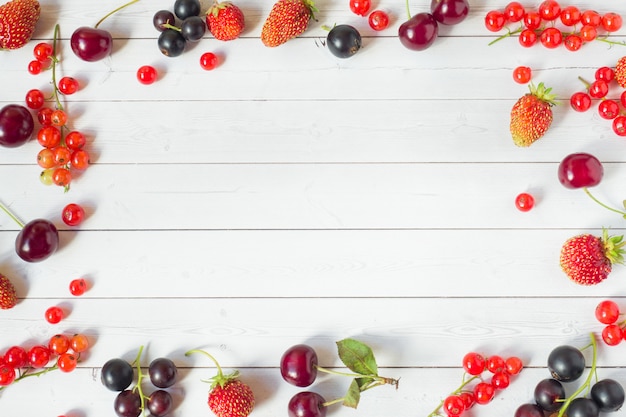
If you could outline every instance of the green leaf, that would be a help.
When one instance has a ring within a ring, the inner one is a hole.
[[[370,347],[359,341],[352,339],[346,339],[336,342],[338,349],[338,356],[347,367],[354,372],[363,375],[378,376],[378,370],[376,361],[373,353]]]
[[[360,378],[355,378],[355,380],[357,383],[361,391],[363,391],[365,387],[374,382],[374,378],[370,377],[358,377]]]
[[[356,409],[360,400],[360,393],[361,391],[358,383],[356,377],[351,383],[345,396],[343,401],[343,405],[349,407]]]

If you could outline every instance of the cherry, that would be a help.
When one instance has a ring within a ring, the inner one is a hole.
[[[310,346],[303,344],[299,344],[291,347],[285,351],[281,358],[280,365],[281,374],[284,380],[293,385],[300,387],[305,387],[310,385],[315,381],[317,374],[318,357],[314,349]]]
[[[9,104],[0,109],[0,146],[12,148],[20,146],[24,144],[30,139],[34,129],[34,120],[29,110],[23,106],[15,104]]]
[[[399,39],[404,46],[409,49],[419,51],[424,50],[431,46],[438,36],[438,24],[432,14],[423,12],[415,15],[400,25],[398,32]]]
[[[573,189],[590,187],[599,184],[603,176],[603,167],[600,161],[593,155],[586,153],[575,153],[567,156],[562,160],[558,168],[558,177],[561,184],[567,188]]]
[[[325,400],[322,396],[314,392],[305,391],[295,394],[290,400],[288,404],[288,413],[289,417],[324,417],[326,414]]]
[[[430,6],[432,14],[437,21],[445,25],[454,25],[459,23],[465,19],[469,12],[469,2],[466,0],[432,0]]]

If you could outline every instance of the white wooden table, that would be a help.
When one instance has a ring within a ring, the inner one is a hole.
[[[246,16],[247,29],[241,39],[222,43],[208,36],[176,59],[162,56],[157,47],[152,14],[173,7],[173,1],[142,1],[109,18],[99,27],[112,31],[115,49],[110,57],[95,63],[82,62],[71,53],[68,39],[75,27],[94,23],[120,1],[42,0],[42,15],[34,41],[20,50],[0,53],[0,105],[22,102],[29,88],[50,89],[50,71],[34,76],[25,71],[36,42],[51,39],[56,22],[61,29],[59,74],[79,79],[82,89],[64,101],[74,127],[87,133],[93,165],[74,181],[69,192],[40,184],[36,140],[16,149],[0,149],[0,199],[24,220],[45,217],[59,226],[62,248],[50,259],[33,265],[22,262],[12,250],[18,226],[4,215],[0,216],[0,271],[15,281],[21,301],[14,309],[0,312],[0,348],[40,343],[56,333],[87,333],[94,345],[73,374],[54,372],[10,386],[0,394],[0,414],[81,417],[111,417],[114,395],[100,384],[100,366],[112,357],[133,358],[141,345],[146,346],[142,364],[162,355],[172,358],[181,369],[173,416],[210,415],[206,402],[207,385],[199,381],[215,373],[208,360],[182,355],[188,349],[201,348],[213,353],[225,369],[237,368],[258,397],[253,416],[286,416],[287,401],[300,390],[282,381],[277,365],[284,350],[297,342],[315,346],[323,366],[342,368],[333,342],[351,336],[372,346],[383,375],[402,379],[398,390],[385,386],[365,393],[357,411],[334,405],[331,416],[425,416],[462,381],[461,357],[470,351],[523,357],[528,367],[492,403],[472,412],[483,417],[512,415],[518,406],[531,400],[535,384],[547,376],[546,357],[559,344],[587,345],[589,333],[602,330],[592,312],[601,299],[615,299],[625,308],[626,268],[617,265],[609,280],[593,288],[575,285],[561,272],[558,262],[560,246],[569,236],[606,227],[623,234],[624,220],[596,205],[581,192],[560,186],[555,169],[566,154],[582,151],[593,153],[605,164],[605,177],[595,193],[609,204],[619,206],[625,196],[626,144],[596,112],[576,113],[567,105],[570,94],[583,88],[577,77],[593,78],[596,67],[614,65],[626,48],[594,42],[575,52],[520,47],[515,37],[487,46],[494,36],[483,27],[486,11],[504,7],[506,1],[473,1],[470,16],[458,26],[441,28],[440,37],[426,52],[407,51],[397,39],[397,28],[406,18],[404,2],[373,2],[394,16],[390,28],[378,34],[349,10],[348,1],[317,0],[318,19],[303,36],[277,48],[266,48],[258,38],[271,1],[238,0]],[[512,81],[512,70],[520,64],[533,68],[533,81],[551,85],[560,100],[550,133],[527,150],[513,146],[509,132],[509,110],[527,88]],[[365,36],[362,50],[351,59],[337,60],[321,45],[326,33],[321,25],[352,23]],[[599,348],[598,375],[626,382],[624,346]],[[329,399],[342,396],[350,380],[324,375],[310,388]],[[85,206],[89,216],[79,228],[70,228],[61,223],[61,209],[71,201]],[[141,65],[154,65],[161,74],[155,85],[141,85],[134,74]],[[626,14],[623,2],[578,1],[575,5]],[[531,192],[537,200],[536,208],[524,214],[512,204],[519,192]],[[82,298],[69,295],[68,283],[76,277],[87,277],[92,286]],[[46,323],[43,312],[52,305],[61,305],[69,315],[57,326]],[[211,72],[200,69],[199,56],[209,50],[223,57],[220,66]],[[429,10],[430,1],[410,1],[412,14]],[[624,29],[611,38],[624,40]]]

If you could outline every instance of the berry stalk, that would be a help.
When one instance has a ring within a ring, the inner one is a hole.
[[[467,385],[473,381],[480,378],[479,374],[466,380],[464,380],[458,388],[449,394],[450,395],[456,395],[460,394]],[[427,417],[435,417],[440,416],[439,411],[443,405],[445,400],[445,399],[440,401],[440,402],[437,406]]]
[[[586,389],[590,389],[592,379],[596,374],[597,350],[597,346],[596,339],[593,333],[591,333],[590,336],[591,341],[589,345],[584,348],[591,346],[592,350],[592,361],[590,370],[586,379],[584,383],[571,395],[565,400],[563,404],[558,413],[557,417],[562,417],[566,415],[566,411],[570,403],[582,393]]]
[[[600,201],[594,196],[592,194],[588,189],[587,187],[583,187],[583,191],[595,202],[601,206],[609,210],[619,214],[623,216],[622,217],[626,219],[626,212],[616,209],[605,204]]]
[[[139,1],[140,0],[133,0],[115,9],[107,14],[103,17],[96,23],[94,27],[97,29],[100,24],[105,20],[112,15],[125,8]]]
[[[17,218],[1,201],[0,204],[0,209],[3,211],[14,221],[23,229],[25,225],[22,221]]]
[[[143,392],[142,385],[142,381],[144,377],[141,367],[140,360],[143,350],[143,345],[140,347],[136,357],[132,364],[136,367],[138,377],[136,386],[132,389],[137,391],[140,397],[140,403],[141,401],[140,409],[142,413],[145,413],[146,398]]]

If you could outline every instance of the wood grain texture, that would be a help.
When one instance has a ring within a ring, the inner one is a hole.
[[[42,16],[33,41],[23,49],[0,53],[0,106],[21,102],[31,87],[51,92],[49,71],[35,77],[26,72],[35,42],[51,40],[55,23],[61,27],[59,74],[78,78],[81,91],[63,98],[73,128],[86,133],[93,166],[76,177],[69,191],[40,185],[36,140],[16,149],[0,149],[0,199],[22,219],[49,218],[60,230],[61,250],[43,263],[25,264],[12,250],[19,227],[6,216],[0,216],[0,272],[10,277],[17,287],[19,305],[0,314],[0,352],[11,346],[43,343],[53,334],[84,332],[94,344],[74,373],[53,372],[0,390],[0,415],[27,415],[112,416],[114,395],[99,382],[102,363],[116,356],[132,361],[141,345],[145,347],[142,365],[159,356],[171,357],[179,367],[181,379],[172,390],[177,404],[172,416],[210,415],[206,402],[208,385],[201,382],[216,370],[202,357],[185,357],[184,352],[197,347],[212,352],[226,369],[239,369],[257,396],[256,417],[287,415],[287,402],[299,390],[282,381],[277,365],[284,350],[296,343],[309,343],[317,349],[322,366],[343,370],[334,342],[352,336],[372,346],[383,375],[402,379],[398,390],[386,386],[364,393],[357,411],[335,405],[328,416],[425,416],[462,381],[461,358],[469,351],[521,357],[528,367],[493,402],[472,412],[483,417],[513,415],[519,405],[531,401],[535,383],[549,376],[545,361],[550,351],[561,343],[583,347],[603,329],[592,314],[598,302],[611,297],[626,309],[626,268],[617,265],[608,280],[592,288],[572,284],[557,265],[561,243],[577,233],[625,232],[624,218],[595,205],[582,191],[562,188],[556,174],[559,162],[570,152],[591,152],[604,163],[605,177],[593,194],[612,207],[622,207],[626,161],[625,143],[596,112],[574,113],[567,104],[571,94],[584,88],[578,77],[592,79],[598,66],[614,66],[626,48],[594,41],[575,54],[562,49],[521,48],[514,36],[489,46],[497,35],[487,32],[482,21],[488,10],[505,7],[508,1],[471,1],[471,13],[462,24],[443,28],[431,49],[417,53],[404,49],[395,34],[406,17],[405,2],[375,3],[393,16],[390,29],[377,33],[349,10],[347,1],[317,0],[318,15],[304,35],[278,48],[265,48],[258,37],[272,1],[237,0],[246,15],[247,29],[239,40],[220,43],[208,35],[178,58],[165,58],[158,50],[151,16],[159,9],[170,9],[174,2],[142,0],[102,24],[115,37],[113,54],[100,62],[86,63],[73,56],[68,41],[74,28],[93,23],[120,4],[115,1],[42,0]],[[553,126],[545,137],[528,149],[515,148],[509,134],[509,110],[528,87],[514,83],[510,74],[518,64],[532,67],[534,82],[546,82],[558,96]],[[365,47],[352,59],[337,60],[324,48],[325,24],[350,23],[362,32]],[[599,345],[598,378],[615,378],[626,385],[623,348]],[[349,379],[323,376],[311,388],[330,400],[344,395]],[[61,209],[70,202],[80,203],[87,210],[87,221],[75,228],[62,224]],[[147,63],[159,69],[159,81],[149,87],[136,82],[136,70]],[[619,2],[580,1],[576,6],[626,14],[626,7]],[[517,211],[512,201],[519,192],[531,192],[538,202],[528,214]],[[197,59],[208,50],[223,58],[216,71],[202,71]],[[44,311],[52,305],[60,305],[68,316],[57,326],[44,322]],[[91,284],[83,297],[70,296],[68,282],[82,276]],[[409,1],[411,13],[429,10],[430,1]],[[626,32],[622,29],[611,38],[623,42]],[[618,97],[622,89],[613,87],[611,97]]]

